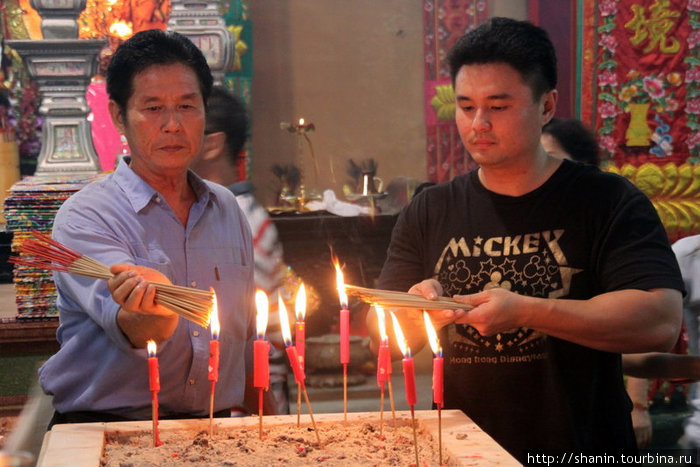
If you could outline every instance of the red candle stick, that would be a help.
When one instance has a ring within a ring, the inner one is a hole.
[[[432,380],[433,400],[439,410],[444,405],[443,393],[443,367],[444,363],[442,354],[442,350],[434,327],[431,321],[428,313],[425,310],[423,313],[426,330],[431,348],[434,355],[433,362],[433,378]]]
[[[316,434],[319,445],[321,445],[321,440],[315,422],[312,409],[305,386],[305,376],[304,371],[300,364],[297,349],[292,343],[289,321],[285,304],[280,295],[278,301],[278,309],[282,333],[286,348],[286,351],[296,382],[303,392],[314,430]]]
[[[377,383],[380,388],[380,437],[383,433],[384,394],[385,384],[389,378],[389,374],[387,367],[391,365],[390,358],[390,353],[387,334],[386,333],[385,313],[382,307],[375,304],[375,311],[377,315],[379,335],[380,335],[380,343],[378,351],[377,368]]]
[[[347,422],[347,368],[350,360],[349,353],[349,324],[350,322],[349,318],[348,299],[345,290],[343,274],[338,263],[335,261],[336,277],[336,281],[340,305],[339,327],[340,335],[340,361],[343,366],[343,395],[344,421]]]
[[[433,399],[438,411],[439,462],[442,466],[442,448],[441,425],[441,409],[444,403],[443,390],[443,371],[444,363],[441,346],[440,346],[436,331],[431,321],[428,313],[424,310],[423,314],[429,342],[434,355],[433,362],[433,377],[432,381]]]
[[[305,286],[302,281],[297,292],[295,304],[295,313],[296,317],[295,330],[295,344],[297,351],[299,363],[302,371],[305,369],[305,326],[306,302]],[[301,402],[301,385],[298,384],[297,393],[297,426],[300,426]]]
[[[302,282],[298,289],[296,297],[295,306],[296,323],[295,326],[295,346],[296,346],[300,364],[303,370],[305,367],[305,325],[306,303],[305,285]]]
[[[256,307],[256,328],[257,338],[254,342],[254,387],[258,388],[259,403],[259,436],[262,440],[263,400],[263,392],[269,389],[269,359],[270,347],[269,342],[264,339],[268,321],[269,311],[269,301],[267,295],[261,290],[257,290],[255,295]]]
[[[402,360],[402,366],[404,375],[405,389],[405,393],[406,399],[411,411],[412,423],[414,438],[414,442],[416,461],[416,465],[420,465],[418,455],[417,438],[415,422],[414,409],[417,400],[416,396],[415,377],[414,362],[411,353],[410,347],[408,346],[394,312],[391,312],[394,330],[398,344],[404,357]]]
[[[158,393],[160,389],[160,385],[158,361],[156,356],[157,352],[157,347],[155,341],[149,340],[147,344],[149,376],[149,388],[152,394],[152,412],[153,434],[153,444],[154,448],[163,444],[159,438],[158,419]]]
[[[375,311],[377,315],[379,335],[380,335],[380,343],[378,351],[377,370],[377,383],[383,391],[384,390],[384,386],[389,376],[388,368],[387,368],[390,363],[389,347],[388,342],[388,337],[386,333],[386,328],[385,313],[382,307],[378,305],[375,305]]]
[[[219,373],[219,361],[220,347],[219,339],[220,327],[218,315],[218,304],[214,288],[209,288],[213,294],[212,305],[212,309],[210,314],[211,338],[209,345],[208,378],[211,382],[210,401],[210,418],[209,434],[211,439],[213,432],[213,420],[214,404],[215,388]]]

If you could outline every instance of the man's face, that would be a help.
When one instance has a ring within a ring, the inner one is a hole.
[[[153,65],[133,77],[133,92],[127,103],[126,116],[122,115],[116,103],[110,100],[110,112],[117,128],[127,137],[132,157],[131,167],[140,175],[160,177],[180,173],[186,169],[190,162],[199,152],[202,145],[205,120],[205,109],[197,77],[193,70],[182,64]]]
[[[532,91],[515,69],[504,63],[465,65],[459,71],[455,79],[456,113],[456,122],[461,139],[475,161],[483,167],[502,167],[515,163],[529,161],[537,154],[542,125],[548,121],[553,114],[556,101],[556,91],[548,91],[538,100],[534,101]]]

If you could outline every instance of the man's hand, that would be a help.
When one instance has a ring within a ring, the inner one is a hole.
[[[442,295],[443,291],[442,287],[438,281],[434,279],[427,279],[414,285],[409,289],[408,293],[420,295],[429,300],[435,300]],[[446,325],[456,321],[464,316],[465,310],[432,310],[428,312],[434,325],[437,331]],[[412,311],[404,314],[414,317],[415,325],[423,327],[422,320],[422,314]],[[420,325],[416,322],[420,320]]]
[[[144,348],[148,340],[153,340],[159,343],[169,338],[174,332],[177,327],[179,316],[167,308],[155,302],[156,289],[152,282],[170,284],[169,279],[159,271],[141,266],[118,264],[111,266],[110,271],[115,276],[108,280],[108,286],[113,299],[121,307],[118,313],[117,320],[119,327],[135,348]]]
[[[452,298],[459,303],[474,307],[459,317],[454,322],[471,325],[483,336],[489,336],[508,331],[521,327],[517,312],[528,298],[502,288],[495,288],[468,295],[456,295]]]
[[[123,310],[133,313],[168,316],[174,313],[168,309],[155,303],[156,287],[151,283],[156,282],[167,284],[171,284],[170,280],[159,271],[141,266],[121,264],[117,264],[110,267],[110,272],[115,275],[107,281],[110,292],[115,302],[120,305]]]

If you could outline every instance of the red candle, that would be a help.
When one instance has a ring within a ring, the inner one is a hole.
[[[404,375],[405,391],[406,398],[408,405],[412,407],[415,406],[417,400],[416,396],[415,377],[414,362],[411,353],[400,327],[398,320],[393,312],[391,312],[394,330],[398,344],[404,357],[402,360],[402,366]]]
[[[159,438],[158,419],[158,396],[157,396],[160,386],[158,360],[156,356],[157,352],[157,347],[155,341],[149,340],[147,343],[148,363],[149,371],[149,388],[152,394],[152,414],[153,436],[153,446],[157,447],[163,444]]]
[[[295,380],[304,390],[305,388],[305,374],[299,362],[299,358],[296,347],[290,344],[287,344],[286,349],[289,361],[292,368]]]
[[[299,363],[303,371],[305,367],[305,326],[306,302],[305,286],[302,282],[297,292],[295,306],[296,323],[295,324],[295,345],[297,350]]]
[[[385,313],[382,307],[378,305],[375,305],[375,311],[377,315],[378,327],[380,338],[380,343],[378,351],[377,368],[377,380],[378,386],[383,387],[389,376],[388,366],[390,366],[390,353],[387,334],[386,333],[386,328]]]
[[[257,338],[254,342],[254,387],[267,390],[269,387],[269,359],[270,347],[269,342],[264,339],[268,320],[269,310],[269,300],[264,291],[257,290],[255,296],[257,310],[256,319],[256,328]]]
[[[340,362],[343,364],[348,364],[350,359],[349,356],[349,339],[350,321],[347,296],[345,291],[343,274],[337,262],[335,264],[337,289],[338,291],[340,306],[339,326],[340,330]]]
[[[415,379],[414,362],[409,349],[402,360],[402,365],[404,376],[406,399],[409,406],[415,406],[417,401],[416,392]]]
[[[151,392],[157,392],[160,390],[159,369],[158,360],[156,355],[157,349],[156,343],[150,339],[147,344],[148,357],[149,377],[149,387]]]
[[[208,378],[212,383],[212,393],[214,388],[214,383],[218,381],[220,345],[219,340],[220,326],[218,316],[218,306],[215,292],[213,295],[211,319],[211,339],[209,345],[209,355]]]
[[[438,407],[442,408],[444,404],[443,391],[443,366],[444,360],[441,354],[434,357],[433,360],[433,399],[435,403]]]
[[[286,350],[297,384],[301,385],[302,389],[305,389],[305,374],[300,364],[297,349],[292,343],[288,314],[284,302],[280,296],[278,299],[278,309],[282,333],[286,348]]]
[[[378,386],[383,387],[388,379],[390,374],[387,369],[389,365],[388,363],[389,359],[389,351],[390,353],[388,342],[382,342],[379,347],[378,352],[377,375],[377,382]]]
[[[428,313],[424,311],[423,313],[426,330],[429,342],[434,355],[433,362],[433,376],[432,380],[433,400],[438,408],[442,408],[444,403],[443,392],[443,372],[444,362],[442,354],[442,349],[439,343],[436,331],[431,321]]]

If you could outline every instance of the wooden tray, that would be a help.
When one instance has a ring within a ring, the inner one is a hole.
[[[56,425],[45,436],[40,455],[37,463],[37,467],[99,467],[106,433],[117,431],[122,432],[151,430],[152,425],[150,421],[132,422],[91,423]],[[442,433],[443,451],[462,465],[468,466],[490,465],[517,466],[521,464],[484,432],[462,412],[457,410],[442,410]],[[164,420],[159,423],[160,431],[208,427],[208,419],[191,420]],[[416,418],[437,440],[438,426],[437,411],[429,410],[414,411]],[[216,419],[217,427],[257,427],[258,417]],[[285,424],[296,424],[296,414],[277,416],[264,416],[264,425]],[[354,412],[347,414],[348,421],[375,419],[379,421],[379,412]],[[343,420],[343,413],[322,413],[314,415],[316,422],[339,422]],[[410,419],[410,411],[396,411],[397,417]],[[304,415],[303,423],[310,423],[309,415]],[[385,413],[385,423],[391,420],[390,414]]]

